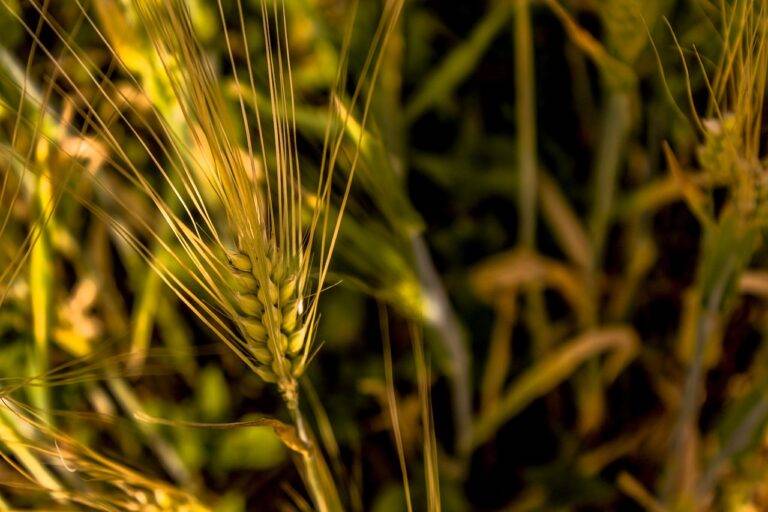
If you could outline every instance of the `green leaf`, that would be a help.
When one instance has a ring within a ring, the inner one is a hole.
[[[208,365],[201,372],[197,383],[196,396],[197,403],[202,417],[205,421],[214,421],[221,420],[229,410],[231,406],[231,400],[228,385],[222,371],[218,366]]]
[[[226,471],[246,469],[251,470],[265,470],[281,464],[286,458],[286,448],[270,426],[255,426],[224,431],[215,453],[213,463],[214,467],[221,471]],[[249,417],[243,419],[248,422]]]

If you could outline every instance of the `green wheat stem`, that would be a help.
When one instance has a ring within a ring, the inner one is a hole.
[[[684,460],[686,445],[685,440],[687,429],[696,419],[700,408],[699,399],[699,391],[704,375],[704,357],[705,345],[715,327],[716,319],[720,309],[720,305],[730,273],[730,269],[721,273],[721,279],[706,301],[706,309],[701,316],[697,324],[696,336],[694,348],[693,359],[687,371],[682,396],[682,401],[673,437],[672,453],[676,454],[671,465],[676,470],[680,469],[680,461]],[[673,492],[674,479],[679,471],[669,471],[663,494],[667,501],[675,499]]]
[[[587,279],[590,297],[594,304],[598,304],[600,299],[599,274],[609,230],[613,210],[619,172],[622,161],[624,149],[631,125],[630,112],[630,93],[623,88],[607,85],[608,93],[603,114],[600,136],[593,173],[592,209],[590,213],[589,224],[592,246],[592,259],[587,270]],[[587,431],[593,428],[590,418],[600,413],[604,407],[604,400],[600,378],[600,366],[597,360],[589,361],[581,373],[577,376],[581,429]],[[597,405],[599,411],[590,411],[590,404]],[[593,322],[597,322],[598,318],[592,318]]]
[[[602,121],[600,141],[597,151],[594,167],[594,173],[593,206],[590,217],[590,227],[593,243],[594,268],[598,267],[603,253],[613,208],[619,171],[622,160],[622,156],[631,123],[630,114],[630,93],[624,90],[609,90]]]
[[[537,172],[537,137],[534,52],[530,4],[530,0],[517,0],[515,7],[514,45],[515,59],[515,94],[518,150],[517,159],[520,186],[518,192],[518,242],[523,248],[532,249],[536,244],[536,227],[538,179]],[[526,289],[526,304],[525,316],[533,339],[534,352],[540,354],[545,351],[550,342],[550,337],[546,308],[541,288],[533,286]]]
[[[300,455],[302,468],[311,497],[319,512],[339,512],[344,510],[336,487],[320,451],[315,442],[315,438],[298,407],[293,407],[289,404],[298,436],[309,448],[308,452]]]
[[[472,436],[472,363],[471,356],[467,348],[466,338],[460,322],[451,304],[446,290],[435,266],[425,240],[421,235],[416,235],[411,241],[423,294],[430,310],[427,316],[430,325],[438,332],[441,342],[449,354],[450,363],[449,376],[451,380],[451,389],[454,412],[454,427],[456,431],[456,446],[459,453],[465,455]]]
[[[515,55],[516,114],[518,143],[518,161],[520,177],[519,204],[519,240],[524,247],[531,248],[535,245],[537,176],[535,92],[535,77],[530,7],[529,0],[517,0],[516,7],[514,39]]]

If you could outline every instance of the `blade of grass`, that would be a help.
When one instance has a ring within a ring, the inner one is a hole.
[[[506,25],[509,18],[513,13],[511,2],[502,1],[495,3],[482,19],[473,28],[467,39],[454,48],[440,63],[435,66],[420,83],[419,89],[412,95],[405,108],[405,118],[408,123],[412,123],[419,117],[445,99],[477,68],[477,63],[497,35]]]
[[[430,324],[435,328],[448,352],[451,367],[448,375],[451,380],[451,389],[454,409],[453,416],[456,433],[456,442],[458,453],[464,453],[472,434],[472,365],[471,356],[467,348],[465,334],[451,304],[441,279],[434,265],[425,240],[420,236],[412,238],[412,245],[425,299],[428,303]]]
[[[515,24],[514,37],[515,59],[515,85],[518,156],[518,167],[520,182],[518,201],[518,242],[523,248],[533,249],[536,244],[536,216],[537,212],[536,199],[538,191],[537,174],[535,73],[533,55],[533,43],[529,0],[516,0],[515,5]],[[524,316],[533,340],[534,352],[540,355],[546,351],[551,341],[551,336],[545,303],[541,287],[533,283],[525,288],[526,306]]]
[[[36,180],[35,196],[36,202],[41,212],[41,219],[32,227],[36,232],[35,241],[30,254],[29,274],[30,294],[33,323],[34,348],[30,365],[31,375],[44,375],[48,369],[52,314],[53,260],[49,229],[43,220],[50,215],[51,201],[52,197],[51,184],[47,176],[42,175]],[[48,390],[45,384],[28,389],[34,402],[46,418],[50,420],[50,398]]]
[[[610,358],[605,363],[604,377],[609,380],[615,377],[634,355],[639,345],[638,337],[630,327],[616,326],[591,330],[570,340],[550,353],[521,374],[507,389],[499,401],[497,406],[479,417],[474,425],[472,446],[476,447],[489,440],[500,426],[537,398],[549,392],[569,377],[585,362],[603,352],[612,351]]]
[[[418,392],[422,424],[422,440],[425,471],[425,480],[427,491],[427,505],[426,510],[430,512],[440,512],[441,508],[440,482],[437,452],[437,445],[431,401],[430,384],[430,371],[425,356],[421,330],[419,326],[411,323],[410,332],[412,342],[418,387]]]
[[[495,312],[496,316],[491,336],[489,349],[481,386],[481,411],[485,411],[493,407],[497,402],[508,374],[512,356],[512,336],[517,314],[516,294],[510,293],[500,297],[495,305]]]
[[[389,332],[389,321],[385,306],[379,303],[379,318],[382,334],[384,369],[388,409],[389,409],[391,426],[399,462],[403,485],[403,489],[406,502],[406,508],[409,512],[413,512],[411,493],[399,417],[394,384],[391,344]]]
[[[594,181],[592,196],[592,209],[589,222],[594,258],[598,260],[594,262],[595,267],[599,266],[605,244],[615,197],[619,172],[623,159],[623,150],[631,125],[631,113],[630,95],[623,91],[611,91],[606,101],[599,138],[600,142],[596,154],[593,173]]]
[[[518,147],[518,161],[520,181],[519,198],[519,241],[525,248],[533,248],[536,240],[536,212],[537,174],[535,73],[533,55],[533,46],[530,7],[530,0],[517,0],[515,4],[515,27],[514,34],[515,58],[516,112]]]
[[[668,509],[661,504],[655,498],[640,482],[627,472],[621,472],[617,479],[617,486],[626,494],[632,498],[648,512],[668,512]]]
[[[0,408],[0,442],[6,445],[28,472],[29,476],[33,479],[40,485],[54,493],[63,489],[57,478],[41,463],[25,442],[14,429],[12,425],[15,423],[14,413],[10,410],[4,401]]]
[[[572,206],[554,179],[539,168],[538,186],[539,190],[539,200],[543,217],[563,251],[573,263],[583,268],[587,268],[592,257],[592,246],[586,231]]]

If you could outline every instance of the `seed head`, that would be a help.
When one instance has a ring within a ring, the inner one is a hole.
[[[253,273],[257,266],[244,251],[236,250],[227,253],[232,276],[234,296],[238,312],[237,323],[245,342],[246,349],[256,367],[258,375],[267,382],[277,383],[288,404],[293,402],[296,387],[295,380],[303,372],[307,346],[305,322],[306,318],[301,313],[301,298],[299,294],[298,268],[289,258],[279,256],[277,250],[270,250],[268,254],[269,260],[261,263],[269,270],[267,279],[260,279]]]

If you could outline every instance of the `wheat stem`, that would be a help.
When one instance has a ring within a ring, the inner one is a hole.
[[[421,236],[414,236],[411,241],[424,295],[431,310],[428,316],[430,323],[438,332],[441,341],[450,355],[450,369],[448,373],[451,380],[451,388],[454,411],[454,427],[456,431],[456,440],[458,451],[465,454],[465,450],[472,435],[472,375],[471,358],[467,349],[465,335],[451,304],[441,279],[435,267],[425,241]]]
[[[628,92],[621,90],[609,91],[602,122],[600,142],[597,152],[594,173],[593,208],[590,219],[590,225],[593,244],[593,256],[596,261],[593,265],[598,266],[604,248],[613,207],[619,170],[622,160],[622,153],[631,124],[630,113],[630,98]]]
[[[518,161],[520,177],[519,202],[519,236],[522,246],[529,248],[535,245],[537,178],[535,92],[535,79],[532,32],[529,0],[517,0],[515,22],[515,52],[516,74],[515,72],[518,149]]]
[[[670,462],[671,469],[664,484],[663,494],[666,502],[670,503],[676,498],[675,489],[678,479],[686,479],[682,473],[687,469],[685,462],[689,457],[685,456],[695,440],[690,438],[696,430],[700,407],[700,390],[705,373],[704,363],[705,345],[709,341],[716,326],[726,288],[731,279],[735,264],[733,258],[730,258],[706,300],[706,306],[698,320],[692,361],[687,371],[682,395],[680,408],[672,440],[671,452],[675,455]]]
[[[315,439],[299,408],[295,407],[292,412],[296,429],[299,437],[309,448],[305,454],[300,455],[305,479],[313,501],[319,512],[339,512],[343,510],[338,492],[320,451],[316,444]]]

